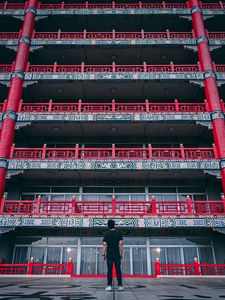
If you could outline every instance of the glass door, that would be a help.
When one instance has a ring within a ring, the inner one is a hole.
[[[142,274],[147,274],[147,253],[146,248],[137,247],[133,247],[132,250],[133,270],[133,274],[139,274],[144,275]]]
[[[102,274],[106,274],[107,272],[107,264],[102,255],[102,247],[98,247],[96,248],[97,252],[96,250],[97,262],[97,269],[96,273],[101,275]]]
[[[96,257],[96,247],[82,247],[81,252],[81,274],[96,274],[96,262],[97,264]]]
[[[123,260],[121,261],[121,265],[122,273],[125,274],[131,274],[131,269],[130,254],[130,247],[124,247],[123,254]]]

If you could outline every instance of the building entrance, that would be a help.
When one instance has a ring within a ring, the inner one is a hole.
[[[216,263],[215,259],[214,250],[212,243],[211,238],[207,237],[193,237],[171,238],[131,237],[124,237],[124,257],[122,263],[123,274],[139,275],[154,274],[154,263],[158,257],[162,263],[169,263],[173,264],[180,263],[193,263],[195,256],[202,263]],[[24,263],[29,261],[33,257],[35,262],[40,263],[67,263],[71,256],[74,263],[74,272],[77,274],[84,274],[95,275],[106,274],[106,263],[103,259],[102,254],[102,237],[30,237],[22,238],[18,237],[14,250],[13,263]]]

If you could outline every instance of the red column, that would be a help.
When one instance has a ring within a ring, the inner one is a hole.
[[[204,24],[202,13],[198,0],[189,0],[189,5],[191,9],[192,17],[192,22],[195,35],[197,41],[198,53],[199,60],[202,70],[204,74],[204,79],[205,93],[207,101],[209,105],[209,111],[211,115],[213,131],[213,135],[214,141],[216,145],[219,157],[221,160],[221,166],[222,184],[223,192],[225,192],[225,124],[223,110],[221,105],[219,93],[217,85],[216,76],[214,72],[212,60],[210,52],[209,45]]]
[[[15,68],[13,72],[11,82],[7,99],[7,103],[6,110],[3,115],[0,146],[0,199],[2,199],[4,191],[6,179],[7,165],[7,159],[9,158],[10,150],[12,144],[14,139],[15,128],[15,124],[17,116],[18,107],[22,94],[23,85],[24,77],[24,73],[28,59],[29,52],[31,39],[34,26],[36,11],[38,0],[29,0],[28,5],[25,12],[23,24],[21,33],[21,37],[19,41],[18,49],[15,62]]]
[[[74,265],[71,257],[70,257],[68,262],[67,265],[68,271],[68,273],[71,277],[73,275],[73,271]]]
[[[156,258],[155,265],[155,275],[158,276],[161,274],[160,266],[160,262],[159,258]]]

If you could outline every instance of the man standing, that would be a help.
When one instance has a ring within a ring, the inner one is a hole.
[[[113,262],[115,265],[118,284],[118,289],[119,291],[123,291],[122,281],[121,264],[121,260],[123,257],[123,238],[121,234],[121,233],[116,230],[115,229],[115,223],[113,220],[109,220],[107,224],[108,224],[109,231],[106,232],[104,237],[103,240],[103,256],[107,258],[107,266],[108,270],[107,274],[108,282],[108,286],[106,287],[106,291],[112,291],[112,274]]]

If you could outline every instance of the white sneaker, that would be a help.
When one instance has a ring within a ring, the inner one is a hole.
[[[112,291],[112,286],[108,286],[104,289],[107,291]]]
[[[118,289],[118,291],[123,291],[124,290],[123,286],[119,286]]]

